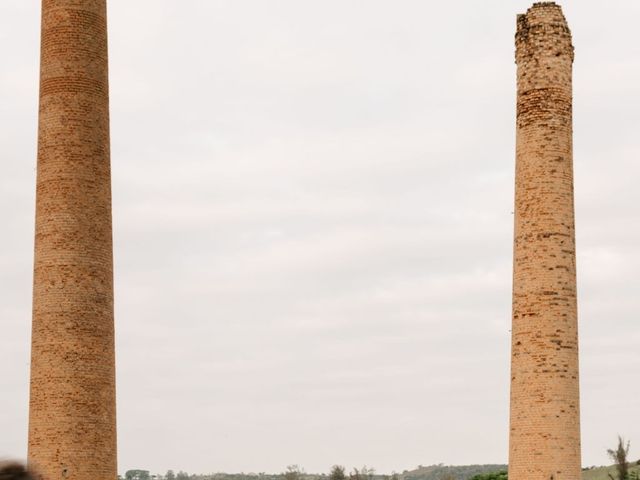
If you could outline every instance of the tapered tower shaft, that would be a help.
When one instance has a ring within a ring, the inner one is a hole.
[[[535,3],[524,15],[518,15],[516,39],[517,97],[516,184],[513,297],[509,480],[579,480],[581,468],[580,441],[577,319],[572,149],[572,74],[573,52],[571,34],[560,7],[552,2]]]
[[[106,7],[106,0],[42,0],[41,58],[32,339],[28,462],[47,480],[114,480],[116,476],[115,364],[114,355],[113,284]]]

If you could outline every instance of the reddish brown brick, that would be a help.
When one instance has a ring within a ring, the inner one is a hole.
[[[578,350],[572,148],[572,65],[574,57],[571,34],[560,7],[553,2],[536,3],[523,15],[518,15],[516,41],[517,83],[517,129],[512,350],[509,480],[579,480],[581,469],[579,405]]]
[[[106,0],[42,0],[41,66],[35,246],[28,463],[47,479],[94,480],[114,480],[116,476],[115,364],[114,355],[113,280],[106,11]]]

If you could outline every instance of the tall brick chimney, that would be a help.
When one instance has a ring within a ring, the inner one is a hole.
[[[509,480],[579,480],[581,476],[576,278],[572,150],[572,66],[574,55],[571,34],[560,7],[553,2],[536,3],[523,15],[518,15],[516,39],[517,86],[516,190],[515,207],[511,387]]]
[[[115,374],[113,302],[113,278],[106,7],[106,0],[42,0],[41,61],[35,242],[28,461],[46,480],[113,480],[117,477],[116,456]]]

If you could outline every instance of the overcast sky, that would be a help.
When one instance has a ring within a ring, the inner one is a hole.
[[[527,1],[321,0],[109,0],[109,12],[116,301],[119,470],[277,472],[295,462],[311,472],[325,472],[336,462],[350,467],[368,464],[383,473],[424,464],[498,463],[507,461],[515,118],[514,34],[516,14],[526,11]],[[606,449],[614,446],[618,432],[632,441],[632,458],[640,458],[640,331],[638,327],[640,163],[640,1],[566,0],[563,6],[574,35],[575,192],[577,225],[583,450],[584,465],[607,463]],[[0,196],[0,456],[26,457],[38,81],[40,1],[2,0],[0,4]]]

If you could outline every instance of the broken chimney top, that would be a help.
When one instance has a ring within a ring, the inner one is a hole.
[[[517,16],[517,28],[515,37],[516,43],[516,62],[522,62],[532,57],[540,58],[546,56],[566,56],[572,63],[574,58],[574,50],[571,33],[561,7],[554,2],[537,2],[524,13]]]

